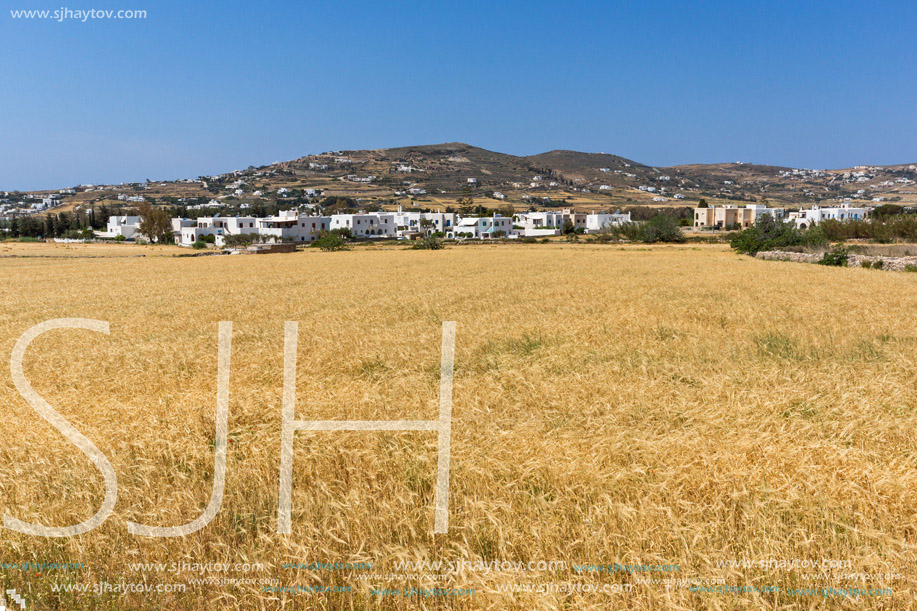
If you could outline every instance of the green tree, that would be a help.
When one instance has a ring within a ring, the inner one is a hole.
[[[142,202],[139,207],[139,214],[141,218],[139,229],[139,233],[148,238],[150,242],[163,243],[168,243],[173,241],[173,235],[170,217],[165,210],[151,206],[148,202]]]
[[[321,233],[318,239],[311,243],[310,246],[319,248],[324,251],[333,251],[346,250],[348,247],[344,238],[340,233],[332,231],[326,231]]]
[[[471,190],[466,184],[462,191],[462,196],[456,202],[464,214],[468,214],[472,209],[474,205],[474,201]]]

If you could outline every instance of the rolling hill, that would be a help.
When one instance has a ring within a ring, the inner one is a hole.
[[[78,188],[63,197],[61,209],[107,202],[122,203],[129,197],[141,196],[155,203],[183,203],[215,200],[229,204],[282,202],[285,197],[318,193],[354,198],[363,205],[431,207],[453,206],[459,197],[468,196],[488,207],[511,205],[520,207],[565,205],[580,208],[607,209],[638,205],[661,206],[695,205],[702,198],[711,203],[765,202],[785,206],[809,206],[847,199],[917,204],[917,165],[869,166],[830,170],[813,170],[743,163],[696,164],[667,167],[655,167],[612,154],[557,150],[530,156],[517,156],[491,151],[460,142],[373,150],[343,150],[305,156],[294,160],[193,179]]]

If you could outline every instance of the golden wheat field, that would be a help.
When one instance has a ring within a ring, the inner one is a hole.
[[[24,373],[37,392],[103,452],[117,473],[118,495],[113,513],[99,528],[75,537],[45,538],[2,529],[2,585],[24,595],[29,609],[636,609],[917,609],[917,275],[767,261],[732,254],[725,246],[623,247],[582,244],[455,246],[441,251],[411,251],[398,247],[258,256],[172,257],[176,248],[4,246],[0,263],[0,513],[49,527],[73,525],[93,515],[102,504],[105,483],[92,463],[28,404],[14,386],[9,359],[18,338],[34,324],[63,317],[109,321],[110,335],[83,330],[53,330],[35,339],[25,355]],[[295,435],[291,535],[277,534],[285,321],[299,321],[296,418],[314,420],[432,420],[439,412],[441,322],[456,321],[448,534],[433,534],[438,437],[432,432],[299,431]],[[127,521],[156,526],[183,525],[203,513],[213,489],[218,323],[233,321],[225,496],[210,525],[181,538],[151,538],[127,533]]]

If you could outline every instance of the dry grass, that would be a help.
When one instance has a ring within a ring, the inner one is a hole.
[[[165,246],[141,245],[130,243],[68,243],[0,241],[0,258],[31,258],[35,257],[54,258],[64,258],[79,257],[86,258],[155,257],[189,255],[189,249],[176,246]]]
[[[83,570],[34,573],[3,569],[4,586],[26,591],[33,609],[711,609],[913,608],[917,449],[917,277],[739,258],[722,247],[618,247],[541,245],[456,247],[441,251],[378,250],[243,257],[0,259],[0,358],[6,363],[18,335],[36,323],[61,316],[110,320],[110,337],[77,330],[51,332],[34,342],[24,365],[34,388],[101,448],[114,465],[120,484],[116,513],[98,530],[70,539],[41,539],[2,530],[2,562],[83,562]],[[66,526],[91,516],[102,499],[102,481],[91,464],[18,397],[5,364],[0,383],[4,414],[0,438],[0,511],[24,520]],[[276,535],[284,324],[300,321],[297,414],[302,419],[434,419],[437,414],[440,323],[457,320],[449,535],[432,535],[436,437],[430,433],[297,433],[292,536]],[[373,562],[373,573],[392,573],[396,560],[546,560],[580,564],[678,564],[677,577],[717,581],[734,586],[781,586],[782,594],[692,592],[685,586],[637,585],[627,594],[498,593],[501,584],[636,583],[623,573],[464,572],[439,582],[359,581],[361,572],[281,569],[286,562]],[[130,571],[128,562],[265,562],[262,573],[208,573],[207,577],[278,578],[283,585],[352,586],[354,593],[272,594],[255,585],[189,586],[185,595],[53,595],[54,582],[187,582],[195,575]],[[227,488],[221,512],[206,529],[182,539],[147,539],[127,534],[125,520],[164,526],[185,523],[204,510],[212,482],[217,322],[234,321]],[[850,560],[849,572],[902,574],[899,579],[864,582],[803,578],[818,571],[719,567],[718,562],[745,558]],[[369,586],[475,587],[474,597],[417,600],[369,595]],[[843,599],[788,595],[788,587],[891,587],[895,595]]]

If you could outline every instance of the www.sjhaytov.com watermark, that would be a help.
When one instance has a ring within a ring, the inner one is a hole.
[[[11,18],[16,19],[30,19],[55,21],[59,23],[66,22],[80,22],[84,23],[90,20],[135,20],[147,18],[147,10],[114,10],[92,9],[72,9],[65,7],[57,9],[30,9],[10,10]]]

